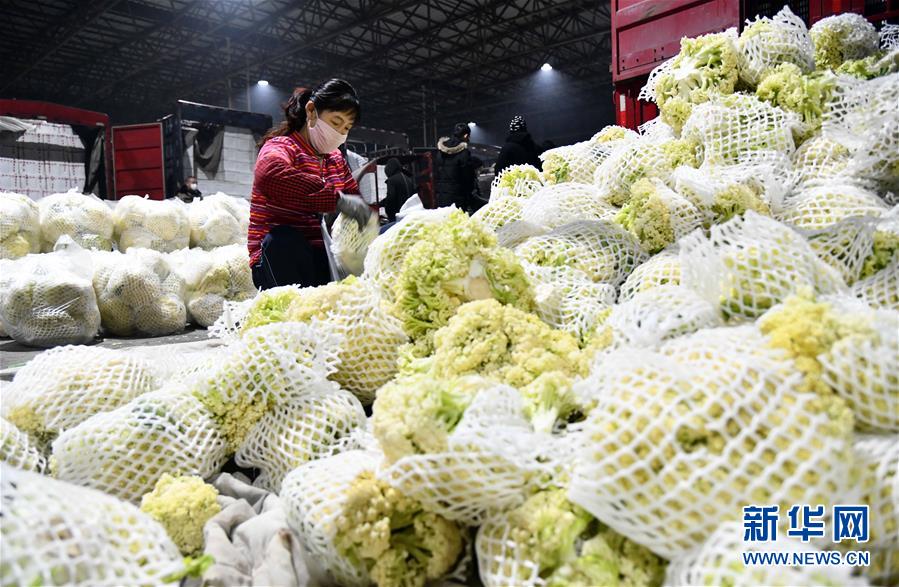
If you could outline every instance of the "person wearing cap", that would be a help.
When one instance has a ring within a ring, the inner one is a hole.
[[[496,175],[509,166],[520,164],[530,164],[541,170],[541,163],[539,157],[540,150],[528,131],[526,121],[519,115],[514,117],[510,123],[509,130],[505,143],[499,153],[494,169]]]
[[[437,145],[437,155],[435,161],[435,188],[438,208],[453,205],[465,211],[470,211],[472,206],[472,195],[476,182],[476,162],[472,157],[468,144],[470,137],[470,127],[464,123],[457,123],[454,127],[452,136],[440,138]]]

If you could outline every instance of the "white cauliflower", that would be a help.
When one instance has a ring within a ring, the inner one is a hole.
[[[69,235],[81,248],[111,251],[113,235],[113,212],[104,202],[95,196],[82,194],[76,188],[68,192],[50,195],[38,201],[41,230],[41,247],[44,252],[52,251],[58,239],[64,235]]]
[[[169,252],[190,246],[191,226],[187,211],[187,205],[179,200],[171,199],[159,201],[137,196],[125,196],[117,202],[114,215],[115,235],[120,251],[125,252],[132,247],[146,248],[162,252]]]
[[[40,253],[41,235],[38,206],[29,197],[14,193],[0,192],[0,259],[15,259],[30,253]]]
[[[208,327],[215,323],[223,313],[225,302],[240,302],[251,299],[257,291],[253,282],[246,247],[240,243],[207,251],[200,249],[182,249],[169,254],[168,258],[173,269],[185,281],[185,299],[188,315],[192,322],[204,327]]]
[[[370,244],[379,236],[379,221],[377,215],[372,215],[364,229],[360,231],[357,222],[340,213],[335,220],[331,230],[331,251],[339,267],[348,275],[361,275],[365,258]]]

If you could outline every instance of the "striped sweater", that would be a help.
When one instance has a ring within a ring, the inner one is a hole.
[[[251,267],[257,263],[261,255],[261,244],[263,239],[274,226],[283,225],[296,227],[313,246],[323,247],[320,225],[320,214],[335,212],[338,191],[355,194],[360,191],[341,153],[337,150],[320,157],[298,131],[289,135],[272,138],[261,148],[255,165],[248,235],[248,245]]]

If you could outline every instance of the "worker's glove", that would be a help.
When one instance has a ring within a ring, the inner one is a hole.
[[[360,232],[362,232],[373,214],[372,210],[364,200],[360,196],[354,195],[350,195],[340,192],[339,195],[336,208],[339,213],[343,214],[357,222]]]

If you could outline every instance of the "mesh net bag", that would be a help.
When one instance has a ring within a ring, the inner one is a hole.
[[[717,307],[711,304],[690,289],[678,285],[666,284],[638,293],[628,300],[614,307],[603,325],[612,329],[615,343],[628,346],[645,347],[655,347],[665,340],[694,332],[702,328],[708,328],[720,325],[722,321]]]
[[[80,487],[2,465],[2,510],[3,564],[0,570],[0,581],[4,585],[92,585],[103,586],[179,584],[169,576],[184,570],[182,556],[161,525],[133,505],[97,491]]]
[[[367,573],[339,554],[335,542],[338,518],[346,501],[345,490],[360,473],[375,470],[381,458],[380,454],[364,451],[354,450],[306,463],[287,475],[283,482],[280,496],[286,512],[288,524],[302,537],[304,548],[328,570],[337,584],[362,587],[370,583]]]
[[[860,502],[870,506],[870,533],[868,546],[878,549],[899,549],[899,443],[895,435],[857,435],[854,444],[855,455],[861,468],[861,485],[863,493]]]
[[[30,437],[4,418],[0,418],[0,461],[13,467],[28,471],[43,472],[46,465],[45,458],[38,446]]]
[[[849,456],[852,420],[845,406],[829,403],[815,394],[796,393],[798,375],[785,376],[785,364],[775,355],[752,343],[747,328],[730,329],[728,340],[737,342],[726,347],[714,328],[681,337],[663,345],[660,354],[631,347],[603,355],[588,378],[578,385],[589,387],[596,403],[584,426],[584,444],[577,457],[568,498],[617,531],[666,558],[677,557],[700,545],[720,523],[742,517],[742,506],[753,504],[779,504],[783,512],[794,503],[835,503],[849,492],[851,460]]]
[[[542,179],[540,171],[532,165],[525,164],[523,165],[511,165],[505,168],[496,176],[491,184],[490,197],[490,202],[510,196],[515,197],[530,197],[542,186]]]
[[[876,308],[899,310],[899,257],[894,257],[887,266],[871,276],[858,281],[852,285],[851,291],[854,296],[865,301],[869,305]]]
[[[41,246],[41,235],[38,206],[27,196],[15,193],[0,192],[0,259],[15,259],[31,253],[39,253]]]
[[[674,587],[685,585],[730,585],[736,587],[749,587],[755,585],[764,585],[772,587],[791,587],[803,585],[839,585],[849,587],[867,585],[866,581],[851,575],[852,566],[797,566],[773,565],[745,566],[741,553],[755,551],[797,553],[821,552],[813,547],[796,540],[779,535],[776,541],[763,543],[743,542],[743,525],[735,521],[722,524],[696,549],[671,561],[666,574],[665,585]]]
[[[152,249],[161,252],[169,252],[190,246],[191,227],[186,204],[177,199],[153,200],[138,196],[125,196],[117,202],[114,216],[115,234],[120,252],[124,252],[133,247]]]
[[[768,70],[783,62],[793,63],[807,73],[814,68],[814,45],[805,23],[786,6],[772,18],[762,17],[752,21],[747,20],[747,24],[736,43],[739,55],[741,79],[752,86],[756,86]]]
[[[545,322],[555,328],[569,332],[583,341],[592,333],[601,313],[614,303],[617,293],[613,285],[602,283],[596,283],[588,279],[578,270],[565,267],[555,267],[545,268],[529,264],[525,268],[533,286],[538,315]]]
[[[691,162],[679,160],[688,155],[671,152],[673,148],[679,147],[678,151],[689,150],[689,159],[693,159],[693,145],[682,145],[677,141],[659,138],[655,135],[645,135],[637,140],[626,141],[616,147],[602,163],[595,170],[593,183],[611,204],[621,206],[629,199],[631,186],[637,181],[645,177],[657,178],[667,182],[672,171],[678,164]]]
[[[586,141],[570,145],[559,147],[545,151],[540,156],[542,163],[544,183],[555,184],[570,182],[589,184],[593,183],[593,177],[596,169],[608,156],[610,150],[608,146],[590,141]]]
[[[68,235],[79,245],[87,249],[111,250],[113,235],[113,214],[111,209],[101,200],[95,196],[81,194],[76,188],[66,193],[53,194],[38,201],[39,214],[41,230],[41,247],[44,252],[52,251],[58,239],[64,235]]]
[[[378,237],[379,227],[379,220],[377,215],[372,215],[365,229],[360,231],[357,222],[340,213],[336,219],[331,230],[331,250],[334,255],[338,265],[346,274],[358,275],[362,273],[365,256],[371,243]]]
[[[660,251],[703,224],[704,213],[687,199],[669,188],[661,181],[655,178],[637,181],[632,187],[630,199],[616,216],[615,220],[634,235],[640,242],[643,249],[651,253]]]
[[[880,32],[880,48],[885,51],[890,51],[899,47],[899,25],[895,24],[890,24],[884,23]]]
[[[453,206],[434,210],[422,210],[411,213],[376,239],[369,247],[364,264],[363,278],[374,282],[378,287],[381,297],[390,302],[394,301],[393,287],[399,275],[405,257],[410,248],[419,241],[423,231],[433,229],[448,218],[454,211]]]
[[[800,234],[773,219],[756,214],[751,211],[724,224],[712,226],[709,238],[696,232],[680,240],[681,283],[696,291],[710,302],[719,305],[726,319],[754,319],[789,295],[807,286],[820,293],[829,293],[845,287],[838,273],[819,259],[809,244]]]
[[[879,217],[889,209],[875,193],[849,184],[829,183],[828,185],[810,188],[797,193],[788,199],[776,216],[781,221],[796,227],[808,229],[818,229],[830,226],[846,218],[856,216]]]
[[[568,184],[550,185],[539,189],[533,196],[522,203],[520,220],[544,230],[550,230],[579,220],[613,220],[617,210],[603,199],[598,189],[592,185],[569,183]]]
[[[683,137],[700,141],[699,154],[702,164],[720,166],[740,163],[755,152],[778,152],[790,155],[795,151],[792,129],[800,122],[797,116],[760,100],[752,95],[732,94],[715,98],[694,107],[682,130]]]
[[[641,136],[654,141],[663,141],[675,139],[676,135],[673,128],[664,122],[661,117],[657,117],[640,125],[638,129]],[[641,90],[641,94],[648,84]],[[639,99],[647,99],[642,97]]]
[[[50,441],[58,434],[79,424],[95,414],[113,410],[142,394],[156,389],[160,382],[155,367],[149,362],[135,357],[127,352],[99,347],[66,346],[51,349],[38,355],[17,372],[13,382],[4,389],[2,411],[5,418],[43,443]]]
[[[261,472],[254,484],[279,494],[285,476],[300,465],[341,452],[342,442],[359,427],[365,428],[366,422],[365,414],[361,404],[353,395],[342,390],[325,388],[319,393],[313,393],[291,400],[268,411],[255,426],[235,455],[237,464],[244,467],[258,468]]]
[[[788,171],[781,167],[787,167],[788,160],[779,165],[778,161],[750,158],[738,164],[723,166],[704,166],[697,169],[686,166],[678,167],[672,175],[672,183],[675,191],[687,199],[701,211],[706,225],[724,222],[749,210],[765,215],[771,215],[772,210],[778,210],[791,183]]]
[[[190,227],[190,246],[202,248],[208,250],[241,242],[246,239],[246,227],[243,221],[242,210],[232,197],[222,193],[217,193],[205,197],[201,200],[196,200],[187,205],[188,216]]]
[[[524,197],[508,196],[494,197],[492,193],[490,201],[475,212],[472,217],[491,229],[497,231],[507,225],[521,220]]]
[[[806,231],[804,233],[811,247],[820,259],[839,272],[845,282],[850,285],[859,279],[863,268],[874,244],[874,225],[866,218],[847,218],[830,226],[818,230]]]
[[[248,263],[246,246],[238,244],[216,248],[209,252],[198,249],[182,249],[169,254],[168,258],[173,269],[185,282],[185,299],[188,315],[192,322],[205,327],[211,326],[222,316],[225,302],[241,302],[253,298],[257,291],[252,279],[252,274]]]
[[[207,478],[219,470],[226,460],[226,444],[215,422],[199,400],[178,390],[162,390],[145,394],[112,411],[97,414],[63,433],[53,443],[51,470],[58,479],[93,488],[135,503],[152,488],[163,473],[177,475],[194,475]]]
[[[47,254],[32,255],[10,262],[11,277],[6,283],[0,310],[0,322],[8,336],[26,345],[45,347],[67,344],[82,344],[93,340],[100,328],[100,314],[91,281],[92,266],[89,254],[82,251],[61,251]]]
[[[681,268],[678,247],[672,246],[654,255],[634,269],[620,287],[618,302],[622,302],[631,299],[639,292],[646,291],[664,284],[680,284]]]
[[[879,35],[873,25],[864,16],[850,12],[826,17],[816,22],[809,31],[815,48],[815,64],[820,69],[830,68],[834,69],[840,66],[845,61],[865,58],[878,50],[880,40]]]
[[[530,238],[515,248],[516,254],[525,265],[529,264],[544,268],[566,268],[575,269],[582,273],[584,278],[595,283],[607,283],[617,287],[622,283],[633,269],[646,259],[646,255],[635,238],[621,227],[609,222],[595,221],[579,221],[558,228],[545,235]]]
[[[834,178],[838,178],[847,173],[850,162],[850,152],[847,147],[832,139],[822,135],[818,135],[807,140],[797,149],[792,158],[792,165],[796,183],[799,189],[828,182]]]
[[[156,251],[147,249],[133,249],[125,254],[117,253],[95,253],[94,258],[95,272],[92,280],[104,331],[119,336],[131,336],[135,335],[158,336],[179,332],[185,327],[187,319],[185,303],[185,283],[179,273],[173,270],[166,256]]]

